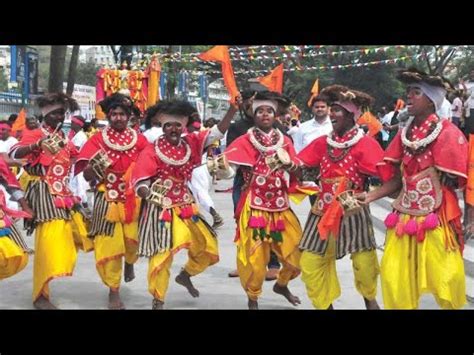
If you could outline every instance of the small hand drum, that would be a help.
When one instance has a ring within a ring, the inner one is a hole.
[[[339,202],[343,208],[344,210],[344,214],[350,214],[358,212],[361,208],[361,207],[358,201],[355,196],[355,191],[353,190],[346,190],[340,194],[336,197]]]
[[[226,156],[223,153],[214,157],[209,157],[207,161],[207,167],[211,175],[215,174],[217,178],[222,179],[226,179],[230,178],[233,174],[233,170],[231,169]]]
[[[166,195],[169,190],[169,188],[163,185],[161,180],[156,180],[151,186],[149,194],[147,198],[149,202],[153,203],[165,208],[170,207],[171,203],[170,199],[166,197]]]
[[[103,150],[99,150],[90,160],[90,164],[93,170],[99,178],[104,179],[105,177],[105,173],[106,169],[110,167],[112,164],[112,162],[105,151]]]
[[[41,145],[43,149],[47,150],[48,151],[53,155],[57,154],[65,145],[63,138],[58,134],[54,133],[46,139],[42,141]]]
[[[265,160],[269,167],[272,171],[276,170],[282,167],[283,166],[289,165],[291,164],[291,160],[289,155],[286,150],[282,148],[278,148],[275,153],[275,154],[266,157]]]

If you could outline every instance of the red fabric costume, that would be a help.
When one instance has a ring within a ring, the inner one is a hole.
[[[136,133],[137,137],[135,145],[126,150],[120,151],[109,146],[104,140],[104,134],[112,144],[117,144],[122,147],[131,143],[134,136],[131,129],[128,128],[124,131],[119,133],[109,127],[97,133],[88,140],[82,148],[76,162],[75,174],[79,174],[86,166],[89,160],[98,152],[103,149],[107,154],[108,158],[112,161],[112,165],[105,170],[105,181],[101,181],[105,184],[105,197],[108,202],[125,202],[127,221],[131,220],[134,209],[134,203],[135,199],[133,193],[127,193],[127,184],[125,178],[126,171],[132,168],[140,153],[149,143],[142,134]]]
[[[72,142],[66,139],[63,131],[56,133],[62,136],[66,143],[62,149],[57,154],[53,155],[44,150],[38,150],[31,153],[26,156],[27,163],[26,170],[32,175],[40,175],[42,180],[46,182],[50,192],[54,197],[55,206],[59,208],[71,208],[76,201],[69,187],[69,180],[71,171],[71,167],[74,159],[78,154],[77,149]],[[47,137],[47,135],[53,133],[53,129],[49,127],[43,127],[33,130],[25,130],[21,140],[10,149],[13,151],[17,148],[36,143],[41,139]],[[39,169],[34,169],[39,165],[43,166],[46,172],[43,176]]]
[[[183,218],[189,218],[193,216],[195,211],[190,207],[194,202],[192,195],[189,191],[188,187],[188,183],[191,179],[193,168],[197,166],[201,165],[202,156],[206,139],[210,131],[208,130],[197,133],[189,134],[182,138],[183,142],[176,146],[169,143],[163,136],[156,140],[153,145],[148,145],[140,156],[132,173],[131,182],[134,187],[142,180],[152,179],[152,182],[159,180],[159,182],[167,188],[163,202],[163,209],[179,206],[187,206],[187,208],[182,208],[182,212],[180,216]],[[182,160],[183,164],[173,165],[166,162],[166,158],[176,161]],[[163,160],[159,157],[158,152],[166,157]],[[163,218],[167,219],[168,213]],[[189,160],[185,160],[189,154]]]
[[[290,206],[288,196],[289,190],[296,185],[296,180],[293,175],[290,175],[290,182],[286,180],[284,171],[280,169],[272,171],[266,162],[265,158],[273,155],[276,151],[272,149],[262,152],[254,146],[251,140],[251,134],[255,135],[257,139],[263,146],[268,147],[275,146],[275,141],[271,142],[272,138],[274,139],[278,136],[274,135],[271,137],[262,133],[257,128],[250,131],[246,134],[237,138],[226,150],[226,155],[229,162],[242,166],[242,170],[245,183],[242,189],[242,194],[237,207],[235,216],[238,217],[245,201],[250,193],[250,204],[251,208],[271,212],[275,212],[287,210]],[[295,151],[292,142],[287,136],[283,136],[283,141],[281,146],[288,154],[293,163],[298,164]]]

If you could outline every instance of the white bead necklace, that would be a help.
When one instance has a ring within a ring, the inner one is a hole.
[[[106,146],[110,148],[111,149],[118,151],[125,151],[129,150],[135,146],[137,142],[138,138],[137,132],[135,130],[128,128],[127,129],[132,135],[132,139],[130,143],[126,145],[121,145],[113,143],[109,140],[107,133],[110,129],[109,127],[103,130],[102,131],[102,137]]]
[[[160,160],[169,165],[176,166],[181,166],[185,164],[189,161],[191,154],[191,149],[188,143],[184,140],[181,142],[185,145],[186,151],[185,155],[182,159],[178,160],[173,159],[166,156],[160,149],[158,145],[159,141],[158,139],[155,144],[155,151],[158,156]]]
[[[248,130],[248,132],[250,136],[250,140],[253,146],[258,150],[263,153],[266,153],[270,151],[277,150],[277,149],[282,147],[284,142],[284,138],[282,133],[278,130],[274,130],[279,136],[279,138],[276,144],[272,146],[267,147],[260,144],[256,138],[254,133],[255,127],[253,127]]]
[[[354,137],[347,141],[343,142],[340,143],[334,140],[333,140],[331,136],[327,136],[327,144],[333,148],[344,149],[352,146],[359,142],[364,136],[365,135],[363,130],[362,129],[358,129],[357,133]]]
[[[420,148],[428,145],[434,141],[439,135],[442,129],[442,124],[440,120],[437,122],[436,127],[431,134],[424,138],[416,141],[410,141],[407,137],[407,133],[415,117],[411,117],[408,121],[406,126],[402,130],[401,137],[403,145],[407,147],[416,151]]]

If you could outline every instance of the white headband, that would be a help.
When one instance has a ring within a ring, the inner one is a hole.
[[[269,100],[254,100],[252,106],[252,112],[255,113],[255,112],[259,107],[264,106],[268,106],[272,108],[276,114],[277,110],[277,108],[278,106],[276,102]]]
[[[188,117],[184,116],[179,116],[164,114],[159,114],[159,123],[160,121],[162,128],[166,123],[173,122],[177,122],[181,123],[184,127],[186,127],[188,123]]]
[[[50,105],[46,106],[41,109],[42,116],[44,117],[51,112],[56,110],[60,108],[64,108],[64,105],[62,104],[57,104],[53,105]]]
[[[441,87],[435,86],[434,86],[421,82],[422,83],[411,84],[407,86],[409,87],[413,87],[418,88],[434,103],[435,107],[435,111],[438,111],[441,107],[446,95],[447,90]]]

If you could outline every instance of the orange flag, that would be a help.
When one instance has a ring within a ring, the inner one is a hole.
[[[382,129],[382,125],[380,121],[369,111],[367,111],[362,115],[361,115],[357,121],[357,124],[362,125],[367,125],[369,130],[369,135],[373,137],[374,136]]]
[[[283,67],[284,69],[283,63],[276,67],[266,76],[262,77],[258,77],[257,80],[271,91],[277,92],[281,94],[283,90]]]
[[[316,79],[311,90],[311,96],[307,104],[308,107],[311,107],[311,102],[319,93],[319,79]]]
[[[197,57],[205,61],[215,61],[221,63],[222,73],[225,85],[228,91],[231,98],[230,102],[234,105],[236,97],[240,95],[239,91],[236,84],[233,70],[229,53],[228,46],[215,46],[206,52],[202,53]]]
[[[404,108],[405,104],[404,100],[398,99],[396,103],[395,110],[395,111],[399,111]]]
[[[18,116],[12,126],[12,130],[13,136],[16,136],[17,131],[23,131],[26,127],[26,111],[23,107],[18,114]]]

